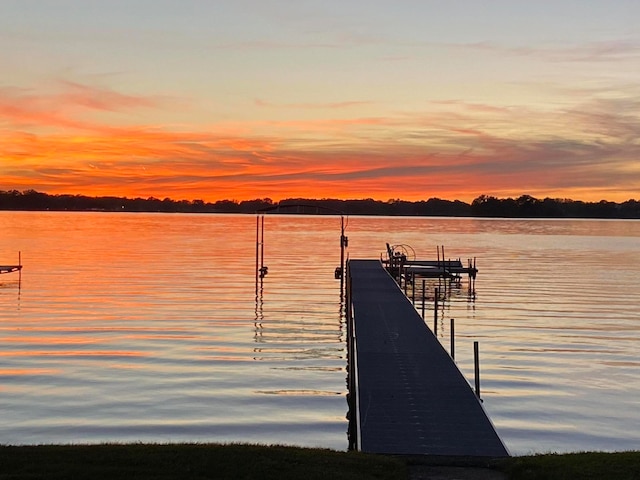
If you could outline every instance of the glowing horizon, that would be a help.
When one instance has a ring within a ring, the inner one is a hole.
[[[451,6],[434,15],[426,1],[420,6],[434,32],[418,23],[404,3],[359,10],[350,4],[337,16],[322,2],[286,7],[279,1],[219,6],[188,1],[182,11],[166,5],[150,12],[138,1],[116,3],[112,13],[89,2],[65,17],[48,3],[0,5],[0,37],[8,47],[0,66],[11,74],[0,85],[0,190],[35,190],[53,194],[73,194],[214,201],[265,198],[357,198],[423,200],[434,197],[469,202],[480,195],[622,201],[638,198],[640,187],[640,68],[640,40],[632,20],[640,10],[634,2],[622,2],[612,14],[603,2],[591,2],[571,30],[563,19],[535,6],[511,6],[489,11],[480,2],[466,1],[467,7],[488,24],[482,28]],[[443,31],[438,21],[455,19],[468,27]],[[571,2],[558,2],[556,12],[571,13]],[[407,28],[397,30],[386,22],[389,15]],[[606,21],[594,16],[606,9],[611,14]],[[535,27],[545,25],[547,37],[541,38]],[[528,12],[531,26],[518,19]]]

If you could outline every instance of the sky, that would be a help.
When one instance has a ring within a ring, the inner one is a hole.
[[[587,201],[640,199],[640,1],[636,0],[394,0],[224,0],[0,0],[0,190],[35,190],[53,194],[108,195],[214,201],[265,198],[357,198],[423,200],[434,197],[469,202],[480,195],[567,198]]]

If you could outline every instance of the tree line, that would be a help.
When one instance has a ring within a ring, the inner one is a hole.
[[[14,190],[6,191],[0,190],[0,210],[45,211],[161,212],[172,213],[252,213],[269,211],[281,213],[316,214],[340,213],[346,215],[426,216],[529,218],[605,218],[640,219],[640,201],[630,200],[620,203],[602,200],[598,202],[587,202],[568,199],[536,198],[529,195],[523,195],[517,198],[500,198],[482,194],[470,203],[433,198],[414,202],[397,199],[382,201],[369,198],[349,200],[290,198],[275,202],[268,198],[241,201],[227,200],[208,202],[201,200],[174,200],[169,198],[159,199],[154,197],[142,198],[133,198],[110,196],[95,196],[62,194],[52,195],[32,190],[21,191]]]

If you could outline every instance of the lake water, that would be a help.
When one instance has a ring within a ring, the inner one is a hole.
[[[264,261],[270,271],[255,293],[256,217],[228,215],[0,212],[0,264],[16,263],[18,250],[22,252],[23,273],[0,275],[0,444],[116,442],[240,442],[279,443],[347,449],[345,334],[339,283],[332,274],[339,263],[340,217],[266,215]],[[557,451],[640,449],[640,281],[640,221],[529,220],[351,217],[347,219],[350,258],[379,258],[387,243],[411,245],[420,259],[435,258],[437,245],[444,245],[447,257],[477,258],[476,298],[469,298],[465,283],[448,298],[438,315],[438,336],[447,350],[449,345],[449,318],[456,318],[456,364],[473,383],[473,341],[480,341],[482,393],[485,407],[512,454]],[[427,324],[433,324],[433,309],[428,305]]]

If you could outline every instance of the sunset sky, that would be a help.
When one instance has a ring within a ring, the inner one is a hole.
[[[640,195],[640,0],[450,0],[339,0],[0,0],[0,190],[36,190],[52,194],[61,193],[206,200],[303,197],[310,198],[359,198],[420,200],[433,197],[470,201],[482,194],[623,201]]]

